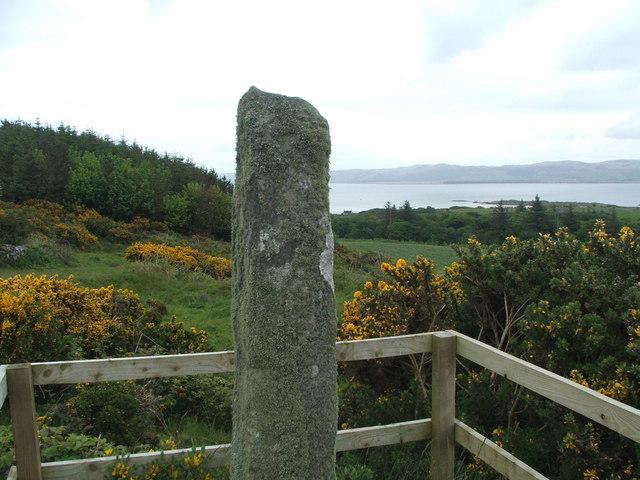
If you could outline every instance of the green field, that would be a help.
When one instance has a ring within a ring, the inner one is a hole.
[[[438,271],[442,271],[444,267],[456,259],[457,255],[450,246],[433,245],[422,243],[397,241],[381,239],[372,240],[350,239],[341,239],[337,242],[353,250],[366,251],[379,255],[380,260],[394,262],[399,258],[403,258],[409,261],[414,261],[416,256],[420,256],[429,258],[434,262]]]
[[[166,305],[169,315],[173,315],[188,326],[196,326],[208,332],[213,350],[233,349],[230,316],[231,292],[231,279],[216,280],[204,274],[178,269],[162,262],[141,263],[125,261],[123,245],[103,244],[100,250],[90,251],[74,251],[69,258],[68,265],[41,266],[18,268],[5,266],[0,268],[0,277],[8,277],[16,274],[57,275],[65,278],[72,274],[77,282],[84,286],[93,287],[112,285],[117,288],[128,288],[138,293],[143,301],[153,298],[159,300]],[[359,289],[365,281],[381,274],[379,267],[379,261],[394,261],[398,258],[414,259],[417,254],[433,259],[439,270],[456,258],[450,247],[414,243],[379,240],[339,240],[342,244],[353,250],[376,253],[380,258],[370,264],[353,266],[337,255],[334,267],[334,277],[336,288],[336,311],[339,322],[341,317],[343,302],[352,298],[353,291]]]
[[[174,315],[189,326],[196,326],[204,329],[208,332],[213,347],[217,350],[233,348],[229,315],[231,284],[230,280],[215,280],[206,275],[174,268],[165,263],[131,263],[124,259],[124,246],[107,245],[98,251],[79,251],[72,254],[70,265],[63,265],[19,268],[0,267],[0,277],[6,277],[16,274],[57,275],[61,277],[73,276],[82,286],[95,287],[113,284],[116,288],[128,288],[138,293],[143,301],[152,298],[160,300],[167,306],[169,315]]]

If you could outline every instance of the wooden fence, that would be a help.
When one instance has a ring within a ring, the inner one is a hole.
[[[378,426],[340,430],[336,437],[336,451],[345,451],[431,439],[432,477],[441,480],[452,480],[454,476],[455,444],[459,444],[508,479],[525,480],[546,478],[476,431],[455,418],[455,373],[457,356],[467,359],[574,411],[635,441],[640,443],[640,411],[569,380],[454,331],[447,331],[336,343],[337,361],[343,362],[426,353],[432,353],[432,418]],[[17,480],[66,479],[102,479],[112,466],[117,457],[106,457],[41,463],[34,400],[34,385],[86,383],[132,379],[139,379],[232,372],[235,367],[234,352],[226,352],[37,363],[0,366],[0,408],[8,394],[14,438],[16,466],[11,468],[8,479]],[[138,465],[191,453],[191,448],[161,452],[132,454],[128,458],[129,464]],[[230,444],[205,446],[206,457],[215,465],[229,464]]]

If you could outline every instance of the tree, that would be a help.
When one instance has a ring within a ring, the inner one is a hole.
[[[101,204],[105,189],[105,180],[102,165],[98,157],[94,153],[86,151],[81,153],[76,150],[69,153],[72,164],[69,174],[69,178],[66,186],[65,199],[68,203],[86,206],[97,210],[101,210]]]
[[[185,193],[191,203],[192,213],[192,222],[191,227],[194,232],[199,233],[211,234],[219,238],[230,240],[231,222],[231,197],[222,191],[218,186],[214,185],[207,187],[198,183],[189,183],[185,188]]]
[[[502,201],[500,201],[497,207],[493,208],[491,217],[492,221],[491,224],[491,229],[493,233],[494,241],[501,241],[511,233],[511,223],[507,209],[504,206]]]
[[[399,215],[400,219],[405,221],[408,222],[412,222],[413,218],[413,211],[411,206],[408,200],[405,200],[399,213]]]
[[[103,214],[125,219],[138,215],[161,219],[163,203],[166,196],[180,193],[188,182],[196,182],[207,188],[216,185],[226,196],[232,192],[231,183],[218,177],[215,172],[195,165],[190,161],[178,156],[160,155],[135,143],[129,144],[123,139],[116,143],[91,131],[79,132],[62,124],[55,129],[38,123],[31,125],[21,122],[2,121],[0,125],[0,193],[3,199],[10,201],[22,201],[32,198],[40,198],[55,202],[90,206]]]
[[[392,207],[392,205],[388,200],[385,204],[384,211],[384,218],[385,236],[388,229],[388,228],[392,221],[393,221],[396,208],[394,204]]]
[[[192,212],[192,206],[188,197],[183,193],[177,193],[179,194],[168,195],[164,197],[163,207],[165,220],[170,228],[179,232],[186,232],[191,224]]]
[[[403,220],[396,220],[389,226],[388,231],[388,238],[396,240],[407,241],[411,240],[415,240],[417,235],[417,227],[411,223]]]
[[[528,213],[528,225],[531,230],[536,233],[546,232],[550,231],[550,222],[544,206],[538,195],[536,195],[534,200]]]
[[[110,171],[107,177],[106,198],[104,199],[105,207],[108,213],[118,219],[130,219],[136,213],[137,201],[136,186],[137,188],[136,173],[131,161],[114,155],[109,155],[108,160],[110,167]]]
[[[40,149],[36,147],[28,151],[21,155],[14,157],[12,172],[12,178],[11,189],[13,198],[19,201],[23,201],[32,198],[42,198],[46,197],[46,167],[47,161],[46,154]]]
[[[567,228],[571,233],[577,233],[580,227],[578,220],[576,216],[573,208],[573,204],[569,204],[567,208],[562,216],[562,222],[563,226]]]

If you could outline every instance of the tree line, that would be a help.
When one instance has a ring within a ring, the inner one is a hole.
[[[0,125],[0,200],[16,202],[37,198],[73,206],[81,206],[95,209],[102,214],[120,220],[129,220],[137,216],[165,221],[172,229],[185,233],[204,233],[228,239],[230,232],[231,197],[232,185],[225,179],[218,176],[214,170],[195,165],[192,161],[177,155],[160,154],[154,150],[123,139],[116,141],[91,131],[79,132],[67,125],[61,124],[55,129],[37,122],[32,125],[22,121],[3,120]]]
[[[592,228],[597,219],[605,219],[609,233],[616,232],[621,226],[616,207],[600,205],[549,204],[536,196],[534,200],[529,202],[521,201],[515,205],[506,205],[501,202],[492,208],[479,208],[453,207],[448,209],[422,208],[412,208],[407,200],[400,208],[387,202],[384,209],[378,209],[352,214],[334,215],[332,221],[335,235],[342,238],[380,238],[398,240],[418,241],[436,244],[463,243],[472,235],[485,243],[501,243],[507,236],[514,235],[522,239],[534,238],[540,233],[550,233],[563,226],[581,239],[586,239],[588,231]],[[640,214],[636,214],[635,224],[640,221]]]

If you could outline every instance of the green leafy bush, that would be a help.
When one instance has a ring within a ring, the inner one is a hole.
[[[67,403],[70,410],[79,420],[85,431],[94,435],[100,435],[117,444],[132,445],[139,443],[150,443],[155,439],[155,435],[149,438],[150,432],[154,431],[152,419],[149,412],[144,410],[138,397],[136,384],[132,382],[107,382],[98,384],[82,385],[76,387],[77,393]]]
[[[117,446],[100,436],[95,437],[72,432],[65,426],[51,426],[47,424],[47,418],[39,418],[40,422],[39,432],[41,444],[41,458],[43,462],[107,456],[126,453],[126,449],[122,446]],[[11,465],[15,464],[13,445],[13,436],[9,425],[0,425],[0,472],[5,472]]]
[[[233,396],[233,378],[217,375],[178,377],[164,382],[164,388],[159,392],[160,396],[166,399],[168,412],[175,415],[188,415],[201,421],[206,422],[218,429],[229,429],[231,425],[232,404]]]
[[[12,209],[2,208],[2,204],[0,204],[0,244],[6,244],[17,245],[24,242],[31,230],[28,220],[22,212]]]

